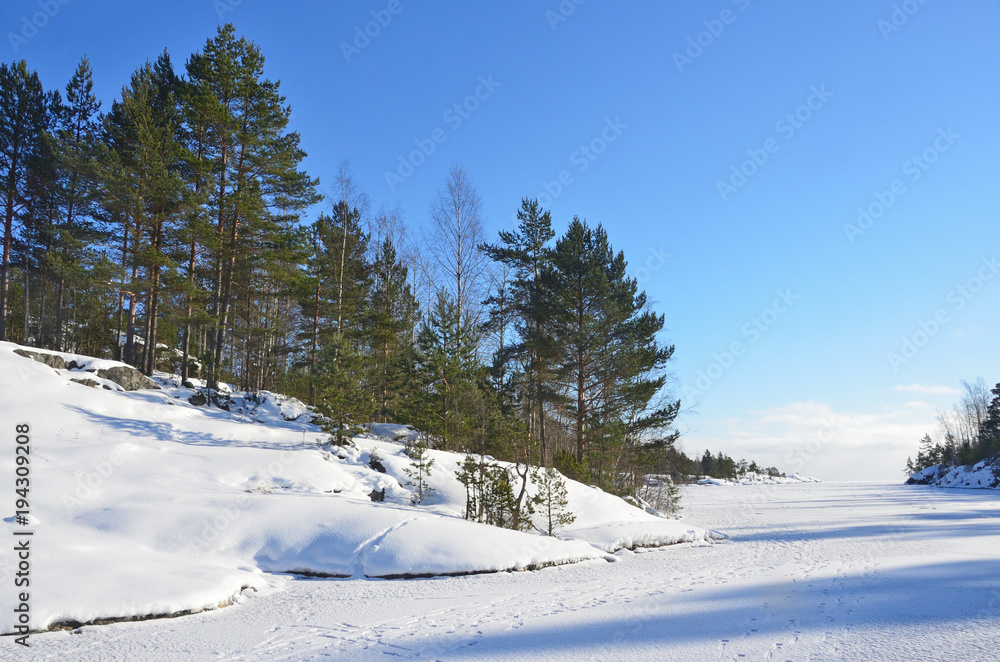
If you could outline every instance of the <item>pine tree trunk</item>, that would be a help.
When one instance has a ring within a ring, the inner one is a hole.
[[[218,380],[217,376],[222,353],[223,328],[225,323],[221,318],[221,303],[223,284],[223,256],[225,241],[225,223],[224,208],[226,200],[226,179],[228,164],[228,142],[224,141],[222,145],[221,156],[221,169],[219,177],[218,212],[217,225],[218,242],[214,267],[213,280],[213,308],[214,328],[209,339],[209,344],[212,354],[207,377],[207,385],[209,389],[216,389]]]
[[[63,351],[63,315],[65,278],[59,278],[56,291],[56,329],[54,343],[54,349],[57,351]]]
[[[314,297],[314,306],[311,335],[311,342],[309,374],[309,404],[314,405],[316,401],[315,376],[317,361],[319,326],[320,288],[321,283],[319,274],[317,274],[317,279]]]
[[[6,200],[4,222],[4,231],[2,261],[2,269],[0,269],[0,341],[7,341],[6,323],[8,308],[9,277],[12,234],[16,189],[16,179],[17,157],[16,152],[11,160],[6,189]]]
[[[29,334],[30,305],[29,288],[29,274],[26,264],[23,270],[23,333],[22,344],[28,344]]]

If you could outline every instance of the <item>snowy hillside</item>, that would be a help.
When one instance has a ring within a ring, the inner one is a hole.
[[[454,476],[463,456],[430,450],[435,466],[428,481],[436,494],[419,506],[412,506],[402,439],[412,432],[399,426],[378,426],[346,447],[330,446],[300,402],[277,395],[232,393],[230,411],[196,406],[189,401],[197,393],[172,376],[158,374],[156,385],[113,361],[31,350],[0,342],[1,421],[4,452],[0,460],[0,485],[8,496],[3,509],[6,540],[30,538],[31,630],[92,621],[197,611],[238,602],[244,588],[264,589],[279,584],[268,573],[286,572],[343,577],[401,577],[519,570],[597,559],[620,548],[710,540],[720,536],[700,527],[651,515],[597,489],[567,480],[569,502],[577,520],[551,538],[464,521],[464,488]],[[10,544],[0,557],[0,580],[9,585],[19,568]],[[16,505],[15,477],[29,478],[24,504]],[[10,614],[16,605],[14,591],[0,593],[0,608]],[[28,463],[15,458],[15,433],[30,450]],[[18,522],[15,509],[31,511]],[[11,632],[9,620],[0,631]]]
[[[1000,457],[996,457],[989,460],[982,461],[970,466],[945,467],[944,465],[935,465],[914,474],[906,481],[907,484],[930,485],[942,487],[948,487],[978,489],[995,489],[1000,488]]]

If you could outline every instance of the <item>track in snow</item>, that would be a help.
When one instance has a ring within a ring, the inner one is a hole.
[[[597,561],[530,572],[405,581],[274,579],[275,590],[246,596],[237,606],[181,618],[83,628],[75,633],[50,633],[32,636],[31,660],[214,660],[240,662],[255,660],[758,660],[991,660],[1000,624],[1000,497],[993,492],[862,484],[805,484],[795,485],[685,488],[685,518],[731,535],[731,541],[714,545],[684,544],[643,553],[619,553],[617,563]],[[0,659],[8,659],[13,642],[0,639]]]

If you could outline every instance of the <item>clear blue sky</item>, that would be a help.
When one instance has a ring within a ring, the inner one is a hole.
[[[6,61],[25,57],[48,87],[64,87],[82,54],[89,55],[105,110],[135,68],[167,47],[179,67],[226,20],[264,49],[267,75],[281,80],[307,151],[307,171],[329,183],[345,157],[375,205],[400,203],[411,229],[424,221],[430,200],[453,164],[463,163],[482,192],[490,235],[508,226],[522,196],[539,196],[562,175],[566,183],[549,204],[559,230],[576,214],[605,226],[667,321],[667,338],[678,346],[674,368],[684,401],[685,448],[692,453],[711,448],[827,479],[900,479],[899,469],[924,432],[935,433],[935,410],[951,407],[961,378],[1000,382],[1000,277],[982,262],[1000,254],[1000,5],[990,0],[847,0],[835,3],[766,3],[761,0],[656,3],[555,0],[519,3],[412,2],[289,2],[185,0],[162,2],[7,0],[0,11]],[[434,135],[440,140],[414,172],[390,187],[385,174]],[[879,207],[852,240],[843,226],[858,223],[859,208]],[[24,24],[47,6],[59,8],[35,34]],[[355,36],[378,17],[390,19],[367,44]],[[904,357],[904,336],[921,345]],[[462,116],[452,108],[457,102],[473,109]],[[739,356],[724,356],[737,341]]]

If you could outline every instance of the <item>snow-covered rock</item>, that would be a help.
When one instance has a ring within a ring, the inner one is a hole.
[[[995,489],[1000,488],[1000,456],[981,461],[973,465],[950,467],[942,465],[935,465],[914,474],[907,480],[905,484],[935,485],[941,487],[947,487],[977,489]]]

